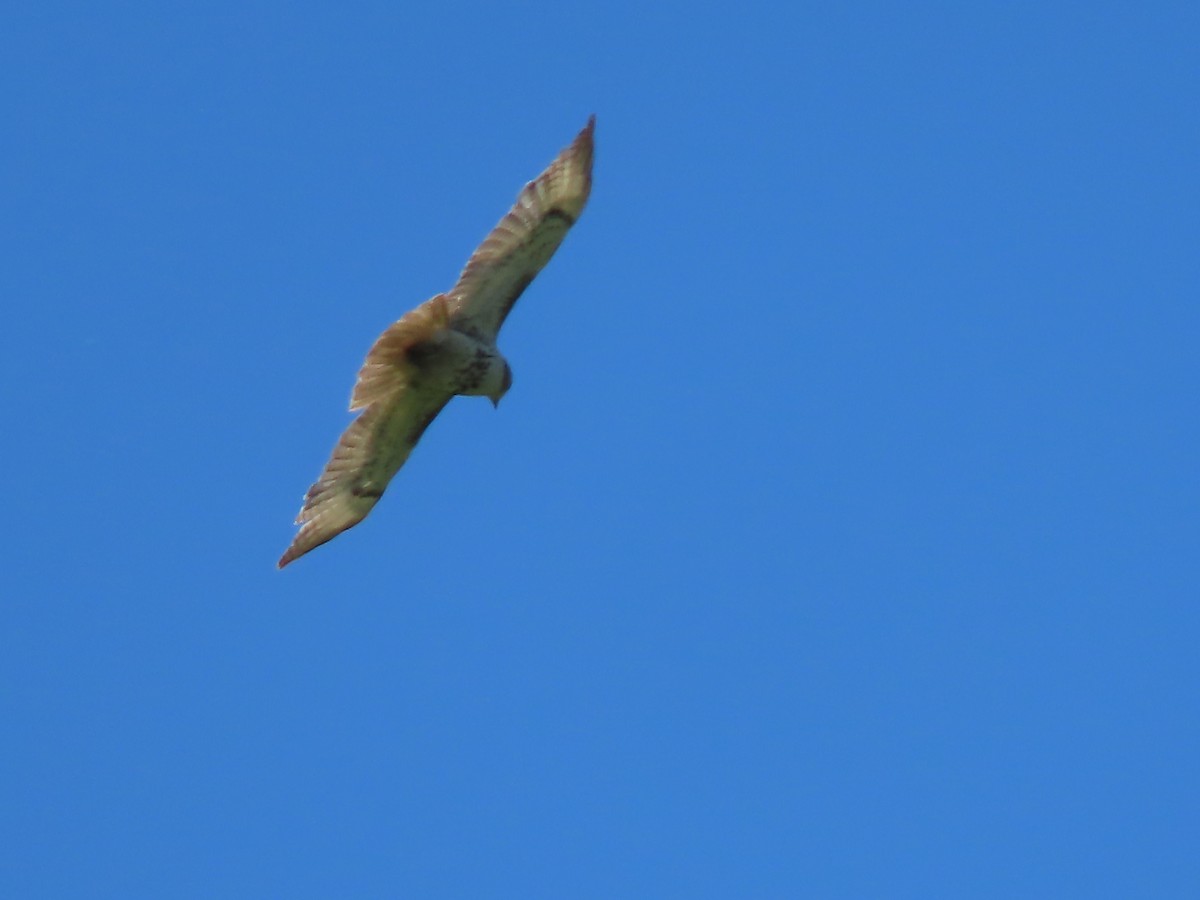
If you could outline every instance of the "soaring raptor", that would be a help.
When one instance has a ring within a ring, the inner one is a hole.
[[[350,410],[362,410],[341,437],[319,479],[309,488],[295,524],[303,526],[278,562],[280,568],[360,522],[375,505],[430,423],[454,395],[487,396],[496,405],[512,384],[511,368],[496,347],[497,333],[517,299],[552,256],[586,205],[591,186],[594,116],[542,174],[523,188],[514,205],[473,253],[452,289],[421,304],[386,329],[369,350],[352,392]]]

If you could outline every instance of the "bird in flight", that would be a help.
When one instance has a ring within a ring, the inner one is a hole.
[[[371,511],[428,426],[455,395],[486,396],[496,405],[512,384],[511,368],[495,346],[498,331],[518,298],[552,256],[585,207],[591,186],[595,116],[537,179],[524,186],[514,205],[473,253],[452,289],[417,306],[384,331],[369,350],[351,394],[350,411],[362,410],[341,437],[318,480],[309,488],[296,521],[301,529],[278,562],[279,569],[361,521]]]

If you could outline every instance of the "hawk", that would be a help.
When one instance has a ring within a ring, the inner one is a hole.
[[[384,331],[369,350],[351,394],[350,411],[362,410],[342,435],[318,480],[309,488],[296,522],[301,528],[277,564],[281,568],[366,518],[431,422],[454,396],[487,396],[496,406],[512,384],[511,368],[496,346],[497,334],[517,299],[550,259],[582,211],[590,194],[595,116],[539,177],[523,187],[514,205],[471,256],[453,288],[414,308]]]

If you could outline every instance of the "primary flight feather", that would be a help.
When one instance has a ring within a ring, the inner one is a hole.
[[[455,395],[488,396],[496,405],[512,383],[511,368],[496,347],[496,336],[516,300],[552,256],[586,205],[591,186],[595,116],[542,174],[523,188],[515,204],[473,253],[452,289],[416,307],[383,332],[368,352],[351,395],[350,410],[362,410],[341,437],[319,479],[309,489],[296,522],[301,528],[277,564],[281,568],[361,521],[370,512],[429,424]]]

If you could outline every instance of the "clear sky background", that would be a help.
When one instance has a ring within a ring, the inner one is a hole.
[[[1200,897],[1198,342],[1200,335],[1200,8],[1194,3],[608,3],[18,3],[0,28],[0,276],[6,516],[0,632],[0,894],[5,897]],[[346,423],[348,393],[365,350],[387,323],[452,283],[470,251],[592,112],[597,115],[595,185],[589,208],[500,335],[516,383],[497,413],[484,398],[457,399],[436,422],[368,521],[278,573],[301,499]]]

